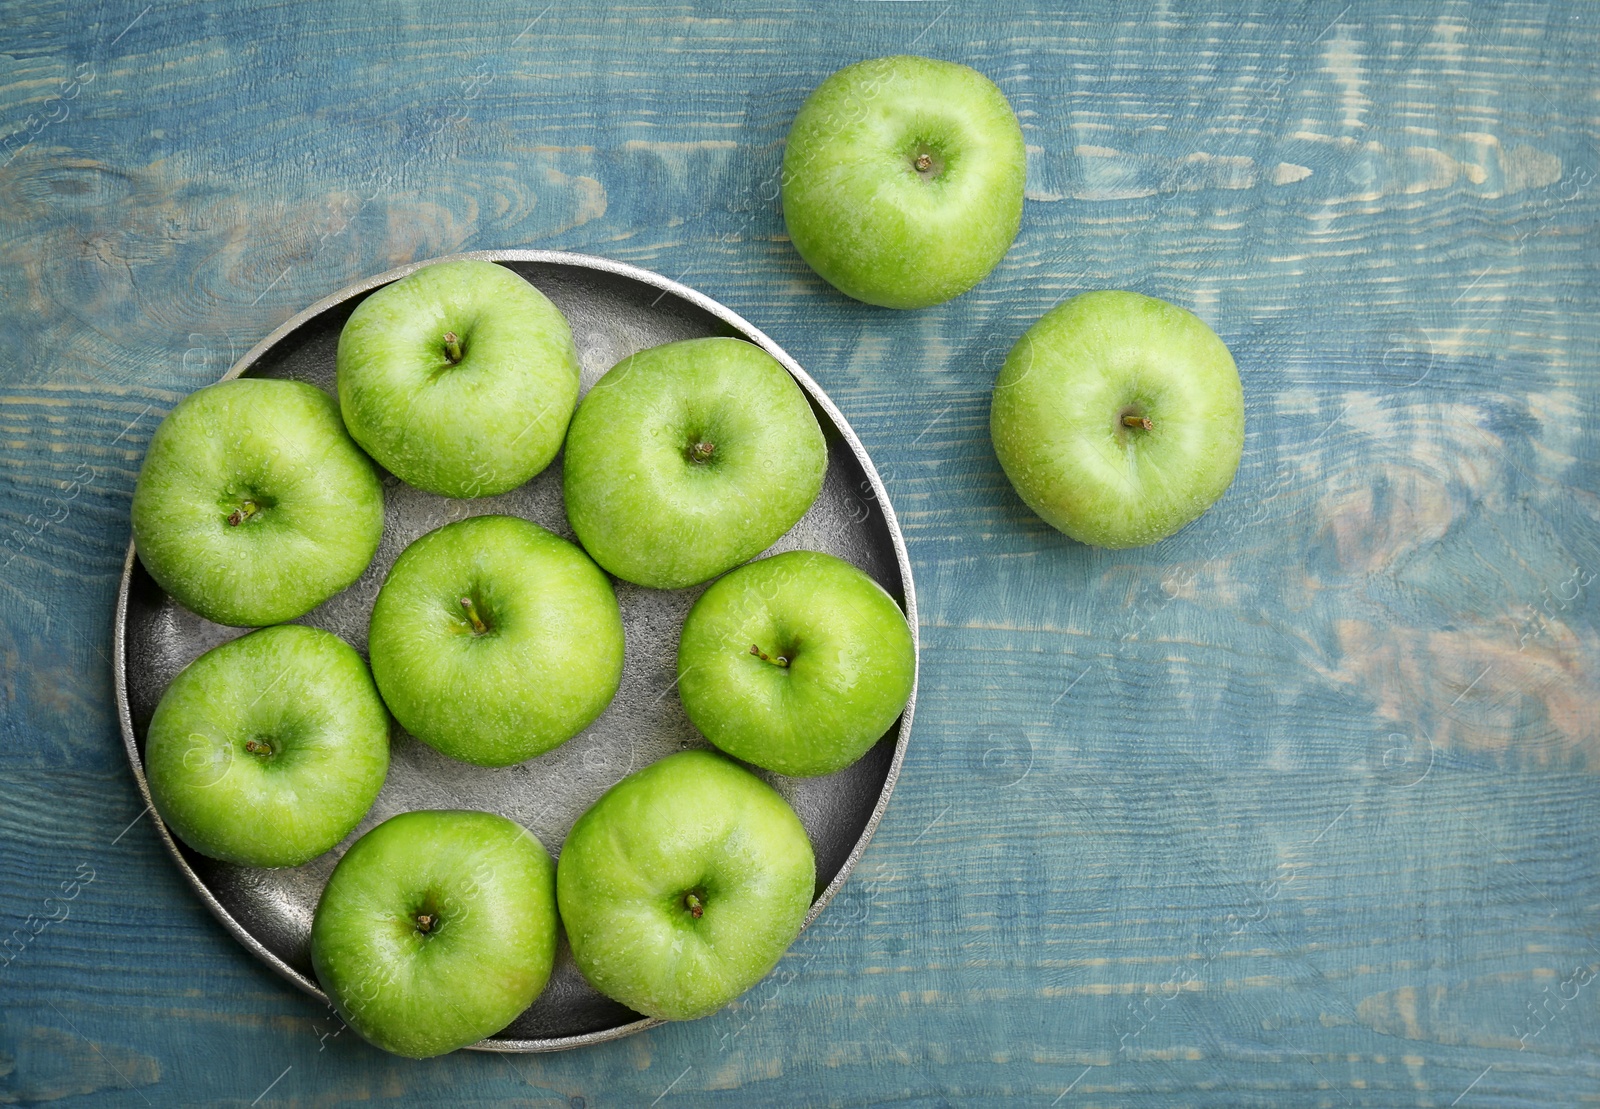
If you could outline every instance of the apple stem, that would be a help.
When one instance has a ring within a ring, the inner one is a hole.
[[[687,451],[688,456],[691,461],[698,463],[708,462],[713,456],[716,446],[710,442],[702,440],[690,445]]]
[[[431,932],[436,922],[436,917],[430,914],[419,914],[416,918],[416,925],[417,929],[420,933],[427,934]]]
[[[459,363],[463,356],[462,348],[458,336],[453,331],[449,331],[444,334],[443,339],[445,346],[446,357],[451,364]]]
[[[1132,428],[1140,428],[1146,431],[1153,430],[1153,421],[1147,417],[1132,415],[1126,415],[1122,417],[1122,425]]]
[[[460,603],[473,627],[475,636],[486,633],[489,629],[487,625],[480,617],[472,598],[464,596],[460,598]]]
[[[237,527],[243,522],[254,516],[259,510],[259,505],[251,500],[246,500],[228,516],[226,521],[229,526]]]
[[[750,648],[750,654],[755,656],[766,662],[772,663],[780,667],[785,668],[789,667],[789,661],[786,657],[782,656],[771,657],[761,650],[758,645],[752,644]]]
[[[932,168],[932,160],[930,155],[926,151],[918,154],[914,162],[914,166],[919,172],[926,173]]]
[[[701,899],[693,892],[690,892],[685,895],[684,904],[695,919],[699,919],[703,916],[704,910],[704,905]]]

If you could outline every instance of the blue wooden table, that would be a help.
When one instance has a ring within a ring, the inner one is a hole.
[[[270,5],[9,0],[0,13],[0,929],[12,936],[0,972],[0,1103],[100,1106],[561,1105],[1522,1106],[1600,1103],[1600,377],[1598,9],[1591,3],[1021,4],[916,2],[588,7],[518,3]],[[893,806],[852,882],[782,964],[793,972],[714,1017],[563,1055],[398,1060],[369,1048],[246,954],[189,894],[141,813],[113,716],[108,647],[136,466],[160,416],[298,309],[353,281],[414,258],[514,245],[584,251],[644,265],[718,297],[785,345],[838,402],[880,465],[907,533],[922,608],[922,683],[914,737]],[[1005,350],[1062,296],[1095,287],[1129,287],[1191,307],[1230,343],[1245,381],[1249,427],[1237,483],[1216,508],[1175,539],[1116,554],[1075,546],[1031,516],[1007,486],[987,440],[988,390]],[[787,243],[773,187],[789,122],[808,90],[843,63],[901,51],[974,64],[1011,97],[1029,142],[1029,200],[1016,246],[987,282],[945,307],[903,314],[852,303],[819,282]]]

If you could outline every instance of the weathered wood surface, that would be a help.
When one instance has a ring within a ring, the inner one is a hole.
[[[580,8],[569,4],[263,5],[9,0],[0,14],[0,651],[0,927],[27,940],[0,971],[0,1102],[159,1106],[550,1105],[1528,1106],[1600,1102],[1600,684],[1600,521],[1597,70],[1600,10],[1590,4],[1087,4],[868,3]],[[914,742],[889,815],[846,892],[784,961],[794,976],[709,1019],[566,1055],[401,1061],[367,1048],[244,953],[192,899],[139,814],[111,709],[109,623],[136,464],[160,415],[303,305],[394,263],[465,249],[530,245],[592,252],[651,267],[715,295],[784,343],[838,401],[883,469],[910,542],[924,615],[922,689]],[[1235,350],[1250,406],[1245,463],[1224,502],[1179,537],[1137,553],[1099,553],[1067,542],[1032,517],[1008,489],[987,442],[987,391],[1002,354],[1029,323],[1065,294],[1128,286],[1194,307]],[[981,288],[946,307],[903,315],[849,303],[818,282],[786,243],[773,187],[788,121],[811,86],[849,60],[907,50],[969,62],[995,78],[1020,112],[1030,148],[1030,199],[1015,249]]]

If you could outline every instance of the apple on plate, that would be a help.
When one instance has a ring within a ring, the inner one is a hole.
[[[842,559],[819,552],[793,551],[749,563],[718,579],[694,604],[682,629],[677,662],[679,696],[691,721],[715,746],[741,760],[788,776],[811,776],[832,773],[853,764],[884,735],[905,708],[915,681],[916,659],[911,631],[897,603],[869,576]]]
[[[568,517],[582,545],[603,568],[621,579],[653,588],[676,589],[700,583],[758,554],[788,531],[808,510],[821,488],[828,458],[821,428],[798,384],[775,358],[755,345],[731,338],[703,338],[669,343],[636,353],[612,368],[585,397],[571,423],[564,458],[564,488]]]
[[[1010,352],[995,383],[991,414],[992,441],[1003,468],[1022,500],[1053,527],[1084,543],[1109,549],[1156,543],[1203,514],[1231,484],[1241,457],[1244,432],[1243,393],[1235,362],[1219,337],[1194,314],[1163,301],[1129,291],[1096,291],[1060,303],[1027,330]]]
[[[322,894],[312,921],[311,950],[316,977],[346,1023],[375,1045],[401,1055],[420,1058],[441,1054],[476,1042],[504,1028],[540,995],[551,973],[557,941],[554,869],[545,849],[531,833],[503,816],[479,811],[419,810],[394,816],[363,835],[340,860]]]
[[[406,483],[431,492],[461,498],[501,494],[526,482],[551,462],[561,445],[579,391],[579,367],[572,333],[563,315],[540,291],[509,268],[480,259],[430,264],[366,297],[347,320],[339,339],[336,360],[340,409],[353,438],[382,465]]]
[[[331,849],[352,831],[369,810],[384,783],[389,760],[389,718],[364,662],[356,651],[332,633],[299,625],[283,625],[255,631],[206,652],[181,671],[165,690],[148,727],[144,755],[145,771],[155,809],[178,837],[201,854],[239,865],[269,867],[297,866]]]
[[[674,754],[621,780],[578,820],[564,842],[557,871],[557,903],[577,965],[595,989],[641,1013],[663,1019],[689,1019],[712,1013],[755,984],[772,969],[802,927],[815,889],[813,849],[797,816],[781,796],[751,773],[712,751],[692,750]]]
[[[605,709],[620,686],[624,639],[620,610],[610,582],[586,554],[571,543],[524,519],[486,514],[455,522],[423,535],[402,552],[381,587],[370,619],[369,650],[374,677],[392,713],[412,735],[451,757],[484,766],[505,766],[542,754],[577,734]]]
[[[1026,154],[1022,130],[1003,92],[983,74],[963,65],[904,54],[868,60],[843,68],[823,81],[802,106],[788,135],[781,180],[783,215],[793,244],[813,270],[846,295],[870,304],[896,308],[920,308],[944,302],[972,288],[1000,262],[1018,232],[1024,200]]]
[[[383,520],[382,489],[373,465],[346,433],[333,400],[309,383],[244,377],[203,388],[181,401],[159,425],[151,440],[135,486],[131,513],[133,537],[140,561],[157,584],[187,608],[218,624],[260,627],[297,618],[354,582],[368,566],[380,542]]]

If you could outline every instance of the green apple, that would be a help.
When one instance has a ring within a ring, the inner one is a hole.
[[[913,56],[892,56],[856,63],[829,76],[803,104],[788,135],[781,182],[782,205],[790,239],[807,263],[842,293],[867,303],[896,308],[920,308],[944,302],[972,288],[1000,262],[1018,232],[1023,207],[1026,157],[1023,133],[1006,97],[987,77],[963,65]]]
[[[332,399],[309,384],[283,380],[248,378],[216,383],[185,398],[166,417],[153,434],[136,484],[132,504],[132,532],[140,560],[155,581],[182,604],[210,621],[237,626],[261,626],[297,618],[355,581],[370,563],[382,536],[383,492],[373,466],[346,434]]]
[[[1124,290],[1085,293],[1055,306],[1023,335],[1006,358],[995,385],[991,413],[991,437],[1000,462],[1022,500],[1052,526],[1083,543],[1111,549],[1150,544],[1174,533],[1208,509],[1232,483],[1242,452],[1244,428],[1242,385],[1234,362],[1222,340],[1194,314],[1160,300]]]
[[[558,905],[577,965],[598,991],[643,1014],[664,1019],[692,1019],[715,1011],[765,977],[800,932],[816,886],[813,850],[797,815],[777,793],[750,772],[709,751],[693,750],[674,754],[621,780],[578,820],[564,842],[557,871]]]
[[[911,631],[898,605],[876,582],[849,563],[828,554],[796,550],[747,564],[719,579],[699,598],[687,617],[680,640],[677,667],[681,700],[691,722],[716,746],[738,759],[785,775],[810,776],[832,773],[854,763],[883,736],[903,711],[914,685],[916,660]]]
[[[727,337],[673,342],[637,353],[612,368],[584,399],[572,421],[564,459],[564,487],[568,517],[581,543],[601,566],[619,578],[648,587],[674,589],[698,584],[758,554],[788,531],[808,510],[820,490],[828,459],[824,437],[804,394],[789,373],[768,353],[749,343]]]
[[[467,260],[429,265],[367,296],[345,323],[337,348],[337,380],[341,411],[352,436],[382,465],[411,486],[453,497],[477,497],[503,493],[526,482],[550,463],[559,449],[579,393],[579,367],[572,333],[563,315],[539,290],[508,268],[488,261]]]
[[[144,756],[146,776],[156,811],[178,837],[201,854],[232,863],[260,867],[298,866],[340,843],[365,816],[384,784],[389,758],[389,717],[360,655],[335,635],[306,626],[282,625],[256,631],[207,651],[178,674],[165,691],[148,726]]]
[[[624,639],[620,610],[609,580],[575,545],[528,521],[510,516],[478,516],[447,525],[420,537],[403,551],[381,587],[370,621],[369,652],[377,685],[396,718],[412,735],[449,756],[484,766],[503,766],[529,759],[561,744],[592,722],[609,704],[621,681]]]
[[[312,924],[311,948],[316,977],[346,1023],[378,1047],[407,1057],[429,1057],[469,1045],[504,1028],[538,997],[550,977],[557,941],[554,870],[546,850],[530,832],[504,817],[487,812],[419,810],[393,817],[364,834],[340,860],[320,898]]]

